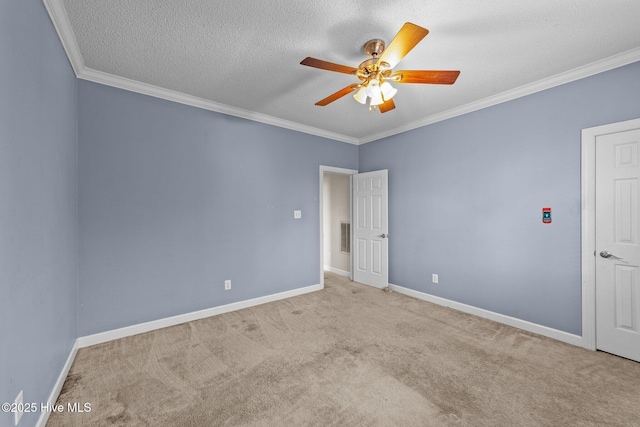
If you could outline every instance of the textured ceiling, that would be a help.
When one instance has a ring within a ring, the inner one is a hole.
[[[397,2],[374,0],[293,1],[197,0],[44,0],[78,77],[255,120],[353,143],[367,142],[625,64],[640,60],[640,1],[636,0],[454,0],[412,0]],[[430,30],[429,35],[399,63],[396,69],[447,69],[462,70],[457,82],[451,86],[407,84],[397,86],[396,109],[386,113],[372,112],[348,95],[323,108],[313,103],[358,80],[353,76],[306,67],[298,63],[308,56],[354,67],[367,58],[361,48],[368,39],[381,38],[388,43],[407,20]]]

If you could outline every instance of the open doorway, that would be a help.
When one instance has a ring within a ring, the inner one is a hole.
[[[328,271],[352,278],[351,233],[351,175],[356,174],[357,170],[320,166],[320,187],[319,191],[320,211],[320,276],[320,282],[324,287],[324,272]]]
[[[324,252],[324,261],[323,270],[349,277],[351,276],[351,242],[350,197],[350,175],[331,173],[325,173],[323,179],[323,196],[324,204],[323,208]]]

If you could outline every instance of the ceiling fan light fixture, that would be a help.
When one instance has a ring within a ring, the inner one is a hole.
[[[367,98],[367,88],[365,87],[361,87],[353,96],[356,101],[362,104],[366,104]]]
[[[315,105],[324,106],[356,90],[353,95],[357,102],[365,105],[369,100],[369,111],[379,109],[383,114],[396,108],[392,99],[398,91],[389,82],[421,84],[445,84],[450,85],[454,83],[461,71],[451,70],[406,70],[393,72],[393,68],[429,33],[427,29],[412,23],[406,22],[387,47],[381,39],[374,39],[367,42],[364,46],[364,52],[372,57],[362,62],[358,67],[350,67],[310,57],[305,58],[300,64],[320,69],[352,75],[360,79],[359,83],[350,85],[319,101]]]
[[[383,97],[385,101],[387,101],[393,98],[397,92],[397,89],[392,86],[391,84],[386,81],[380,86],[380,89]]]
[[[368,82],[367,87],[367,93],[370,98],[370,106],[375,106],[384,103],[384,100],[383,100],[379,82],[377,79],[373,79]]]
[[[370,86],[371,92],[371,98],[370,105],[379,105],[384,103],[383,97],[379,85],[376,84],[371,87]]]

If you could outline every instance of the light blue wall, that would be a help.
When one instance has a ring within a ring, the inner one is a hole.
[[[20,390],[24,391],[24,402],[46,402],[76,339],[76,257],[77,223],[76,200],[76,83],[74,75],[42,2],[38,0],[1,0],[0,5],[0,335],[0,402],[13,402]],[[0,411],[0,426],[13,426],[13,414]],[[34,425],[40,414],[25,413],[20,426]]]
[[[79,156],[80,276],[78,329],[81,336],[184,313],[317,284],[320,278],[318,190],[320,164],[357,169],[358,147],[351,145],[207,111],[83,81],[78,83],[79,123]],[[302,220],[293,220],[294,209],[302,209]],[[224,279],[232,279],[232,290],[224,291]]]
[[[0,5],[0,296],[0,402],[12,402],[23,389],[25,402],[46,402],[76,337],[205,308],[316,284],[319,280],[318,165],[325,165],[362,170],[390,169],[390,282],[572,333],[580,334],[580,129],[640,117],[640,64],[634,64],[517,100],[358,147],[76,80],[40,0],[1,0]],[[553,207],[553,224],[541,224],[541,207]],[[13,414],[0,413],[0,426],[13,424]],[[20,425],[34,425],[39,414],[26,414]],[[232,279],[234,289],[224,292],[223,280]],[[430,284],[431,272],[440,274],[439,285]],[[302,209],[303,219],[293,220],[293,209]]]
[[[390,217],[390,282],[395,284],[571,333],[581,334],[580,129],[640,117],[640,62],[630,65],[502,104],[361,146],[359,153],[360,171],[367,171],[385,168],[389,170]],[[544,225],[541,221],[543,207],[552,207],[552,224]],[[431,284],[431,273],[439,273],[439,284]]]

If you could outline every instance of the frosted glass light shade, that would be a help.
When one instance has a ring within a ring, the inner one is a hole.
[[[380,86],[378,80],[371,80],[367,86],[369,97],[371,98],[370,103],[371,106],[378,105],[383,103],[382,95],[380,90]]]
[[[379,87],[376,86],[372,91],[371,100],[370,105],[379,105],[383,103],[384,103],[384,101],[382,97],[382,94]]]
[[[398,91],[385,80],[382,84],[376,79],[372,79],[371,81],[365,82],[367,85],[360,88],[353,96],[356,101],[362,104],[366,104],[368,97],[370,101],[370,106],[376,106],[382,104],[386,101],[390,100]]]
[[[367,96],[367,91],[365,87],[361,87],[353,96],[356,101],[362,104],[366,104]]]
[[[397,93],[397,89],[396,89],[387,82],[385,81],[380,87],[381,92],[384,99],[386,101],[390,100]]]

